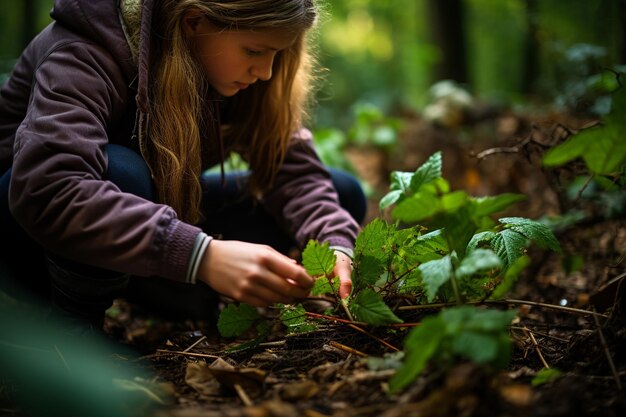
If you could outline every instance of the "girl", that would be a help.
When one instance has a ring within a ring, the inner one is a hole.
[[[338,256],[334,274],[341,280],[340,296],[350,295],[351,251],[365,211],[365,198],[355,179],[346,174],[325,169],[313,151],[311,133],[303,127],[312,80],[312,57],[307,48],[307,34],[317,21],[317,9],[311,0],[56,0],[51,15],[54,21],[27,47],[0,93],[0,203],[3,234],[13,243],[3,257],[4,269],[21,284],[44,293],[51,287],[53,307],[99,325],[113,298],[121,294],[169,312],[210,319],[215,317],[218,294],[256,306],[292,302],[307,295],[314,281],[301,266],[285,255],[294,243],[302,247],[311,239],[328,242]],[[251,171],[225,175],[223,160],[234,150],[244,158]],[[207,168],[220,163],[221,175],[202,174]],[[18,253],[28,258],[28,263],[15,262]]]

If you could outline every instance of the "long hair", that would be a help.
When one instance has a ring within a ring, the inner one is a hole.
[[[308,35],[318,16],[313,0],[157,0],[150,63],[152,68],[148,136],[144,149],[144,156],[152,171],[159,201],[173,207],[181,219],[193,223],[203,220],[200,208],[202,194],[200,176],[203,169],[202,140],[218,141],[220,134],[241,153],[252,171],[248,185],[254,194],[262,194],[272,183],[284,159],[288,145],[294,133],[305,121],[313,84],[312,72],[314,57],[308,45]],[[245,30],[284,29],[296,31],[299,35],[292,46],[279,52],[274,60],[272,78],[268,81],[259,81],[230,98],[233,116],[228,129],[222,129],[217,118],[217,103],[211,99],[211,89],[183,31],[184,13],[192,7],[200,9],[211,21],[227,30]]]

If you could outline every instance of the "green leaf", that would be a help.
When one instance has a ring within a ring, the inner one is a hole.
[[[395,394],[415,380],[415,379],[425,368],[428,363],[439,351],[445,336],[445,325],[439,316],[431,316],[424,319],[419,326],[414,328],[405,339],[405,359],[403,364],[389,382],[390,393]]]
[[[300,304],[295,306],[291,305],[285,305],[281,310],[280,319],[287,328],[290,333],[300,333],[314,330],[318,327],[315,324],[307,322],[306,309]]]
[[[395,231],[395,227],[386,223],[383,219],[376,218],[366,226],[358,235],[355,243],[354,258],[354,268],[352,274],[352,278],[354,289],[357,290],[368,285],[374,285],[386,268],[390,254],[390,249],[388,243],[393,239]]]
[[[349,305],[350,310],[359,320],[375,326],[385,325],[395,323],[402,323],[403,321],[395,315],[385,303],[381,296],[373,290],[366,288],[355,297]]]
[[[487,216],[507,209],[512,205],[525,199],[526,199],[526,196],[521,194],[506,193],[496,196],[491,196],[476,198],[474,199],[476,206],[475,213],[477,217]]]
[[[499,341],[490,334],[472,331],[465,331],[461,332],[453,338],[452,349],[455,354],[465,357],[476,363],[481,364],[488,363],[494,360],[498,357],[499,345]]]
[[[229,303],[221,312],[217,324],[220,334],[225,337],[229,337],[238,336],[242,334],[252,326],[261,317],[257,310],[252,306],[243,303],[238,306]]]
[[[321,244],[314,240],[310,240],[302,253],[302,263],[308,274],[314,277],[324,275],[328,276],[331,275],[335,265],[336,257],[334,251],[329,248],[329,243],[327,242]]]
[[[520,257],[524,254],[529,241],[524,235],[510,229],[504,229],[495,235],[491,241],[491,244],[493,249],[503,262],[503,268],[507,268],[515,262]]]
[[[411,179],[410,186],[411,191],[414,193],[418,192],[423,185],[436,180],[442,176],[442,154],[440,150],[429,157],[427,161],[417,169]]]
[[[543,224],[529,219],[516,217],[500,218],[500,222],[510,229],[522,234],[531,240],[541,248],[545,248],[550,249],[556,252],[561,252],[560,244],[553,233],[550,228]]]
[[[460,279],[472,276],[474,274],[490,270],[501,267],[502,263],[500,259],[492,250],[484,249],[476,249],[467,254],[465,258],[463,258],[459,266],[456,270],[456,277]]]
[[[391,213],[393,218],[409,224],[413,224],[432,216],[440,210],[440,201],[435,194],[424,192],[419,192],[414,194],[398,203]]]
[[[425,285],[426,292],[429,303],[434,299],[440,287],[452,278],[452,265],[450,256],[448,255],[440,259],[431,261],[421,264],[418,268],[422,275],[422,280]]]
[[[552,382],[556,380],[562,376],[562,372],[560,370],[553,368],[543,368],[535,375],[531,381],[531,386],[535,387],[543,385]]]
[[[379,205],[380,210],[384,210],[390,206],[396,203],[403,195],[403,191],[399,190],[393,190],[389,192],[380,200]]]
[[[510,264],[504,275],[502,282],[497,286],[489,298],[496,300],[501,298],[505,296],[511,289],[516,281],[518,277],[521,273],[530,263],[530,259],[527,255],[523,255],[515,260],[512,264]]]
[[[315,279],[314,285],[310,292],[312,295],[316,295],[337,294],[339,289],[340,284],[338,279],[333,278],[330,280],[332,283],[332,287],[328,277],[324,276],[320,276]]]

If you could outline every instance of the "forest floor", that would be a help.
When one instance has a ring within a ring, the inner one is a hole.
[[[158,405],[154,413],[160,417],[232,416],[251,417],[331,416],[335,417],[484,416],[591,416],[614,417],[626,415],[626,311],[624,305],[626,266],[626,219],[601,215],[602,207],[585,207],[590,214],[584,221],[554,231],[564,250],[561,254],[530,248],[531,262],[508,297],[508,307],[518,309],[518,317],[510,328],[514,353],[507,369],[497,371],[469,363],[460,363],[448,369],[430,368],[400,394],[389,395],[388,382],[394,372],[391,367],[374,366],[372,359],[385,357],[391,363],[408,329],[392,332],[384,328],[369,328],[366,335],[349,324],[326,319],[317,331],[290,335],[278,327],[267,341],[247,348],[240,346],[252,338],[222,339],[211,326],[196,322],[164,322],[119,299],[113,314],[108,316],[104,327],[114,338],[143,352],[132,364],[149,370],[154,377],[143,386]],[[352,148],[346,152],[359,176],[372,188],[367,221],[388,215],[378,210],[378,199],[388,191],[391,170],[412,171],[437,150],[443,152],[443,173],[453,189],[465,190],[472,195],[493,195],[506,192],[525,194],[528,198],[509,213],[533,219],[565,213],[565,183],[578,166],[548,170],[540,166],[541,153],[591,121],[583,118],[557,114],[523,115],[501,112],[493,117],[454,129],[435,128],[415,115],[404,115],[405,125],[397,146],[390,153],[371,148]],[[436,306],[401,316],[407,322],[415,323],[440,309]],[[534,378],[545,367],[560,371],[560,377],[537,384]]]

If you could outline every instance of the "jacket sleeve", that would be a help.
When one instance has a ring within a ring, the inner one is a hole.
[[[27,233],[49,251],[76,261],[121,272],[142,276],[156,275],[176,280],[185,280],[191,251],[200,229],[179,221],[173,209],[121,191],[112,183],[103,179],[108,164],[104,150],[111,121],[126,108],[126,82],[119,69],[104,49],[85,42],[72,42],[64,45],[51,52],[40,64],[34,75],[31,99],[25,119],[17,130],[9,196],[11,213]]]
[[[268,211],[284,229],[292,234],[300,246],[304,247],[310,239],[327,242],[333,247],[344,248],[350,252],[354,245],[359,226],[346,210],[340,206],[337,193],[332,183],[330,175],[319,159],[314,149],[311,131],[302,128],[294,137],[286,155],[284,162],[276,177],[273,187],[264,195],[262,202]]]

